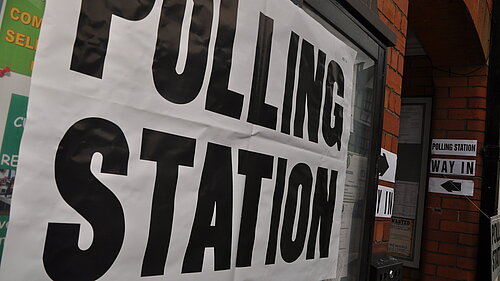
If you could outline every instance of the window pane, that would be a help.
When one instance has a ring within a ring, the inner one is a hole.
[[[369,56],[311,10],[306,7],[305,10],[335,35],[357,51],[357,55],[355,64],[354,87],[351,132],[348,150],[347,173],[344,194],[341,228],[340,247],[337,272],[338,277],[333,281],[359,281],[361,270],[361,260],[363,252],[363,239],[365,228],[365,213],[367,202],[365,197],[368,186],[368,172],[373,135],[375,91],[375,83],[376,61]]]
[[[368,6],[368,8],[376,12],[377,10],[377,1],[375,0],[359,0],[363,3],[367,6]]]

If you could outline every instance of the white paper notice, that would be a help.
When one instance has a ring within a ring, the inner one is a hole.
[[[395,196],[395,200],[394,207],[393,216],[405,218],[416,219],[418,202],[419,182],[396,181]]]
[[[344,195],[344,202],[355,203],[361,200],[363,200],[366,180],[367,176],[368,158],[357,154],[348,153],[347,167],[345,188]]]
[[[382,159],[379,160],[379,180],[382,180],[394,183],[395,181],[396,174],[397,168],[397,158],[398,158],[397,154],[396,154],[382,148],[380,153],[382,158]]]
[[[336,277],[350,125],[355,52],[289,0],[226,1],[156,1],[83,1],[52,0],[47,2],[33,76],[27,122],[21,150],[9,230],[0,272],[0,280],[18,281],[37,280],[143,280],[147,278],[183,281],[198,280],[320,280]],[[319,74],[323,83],[314,83]]]
[[[412,258],[414,250],[413,247],[413,241],[414,233],[415,221],[410,219],[396,218],[392,218],[390,237],[388,248],[390,254],[406,258]]]
[[[408,144],[420,144],[422,140],[422,132],[424,109],[424,105],[402,105],[401,111],[400,122],[401,124],[400,128],[399,143]]]
[[[474,181],[472,180],[453,179],[447,178],[434,178],[430,177],[429,180],[428,191],[431,192],[452,195],[473,196],[474,192]]]
[[[444,139],[433,139],[431,146],[431,153],[434,155],[443,155],[464,156],[477,156],[477,140],[466,140]]]
[[[391,218],[393,214],[394,200],[394,188],[391,188],[379,185],[378,188],[377,192],[376,211],[376,217],[387,218]]]

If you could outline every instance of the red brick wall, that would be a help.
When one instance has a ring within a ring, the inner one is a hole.
[[[480,152],[475,159],[477,163],[474,195],[469,202],[465,197],[428,193],[426,195],[421,264],[420,270],[405,270],[405,280],[441,281],[450,280],[476,280],[476,268],[479,227],[480,188],[481,184],[482,166]],[[433,104],[431,138],[467,139],[477,139],[479,144],[478,151],[482,148],[484,140],[486,105],[487,66],[447,67],[433,67],[430,60],[426,56],[406,58],[404,84],[402,96],[433,96]]]
[[[395,47],[388,49],[387,56],[387,70],[386,89],[384,107],[384,121],[382,139],[382,147],[387,150],[392,152],[397,153],[399,129],[399,119],[401,104],[401,98],[404,64],[404,59],[408,18],[408,0],[378,0],[378,9],[380,17],[395,33],[397,37],[397,43]],[[390,229],[390,219],[383,219],[377,218],[375,222],[373,252],[376,253],[382,253],[387,252]],[[392,183],[381,182],[384,186],[395,187]]]
[[[479,144],[478,151],[481,151],[484,141],[486,110],[487,67],[483,65],[457,66],[433,66],[430,58],[425,56],[405,57],[405,45],[408,20],[408,0],[378,0],[379,17],[397,34],[397,46],[388,50],[388,61],[382,147],[397,154],[401,97],[433,97],[431,138],[476,139]],[[482,168],[480,153],[475,159],[477,163],[474,196],[468,200],[464,197],[427,193],[426,196],[420,267],[419,269],[404,269],[404,280],[442,281],[461,280],[476,280],[477,247],[479,237],[480,195]],[[387,252],[390,224],[389,220],[377,219],[375,223],[374,240],[374,253]],[[431,42],[434,47],[439,46],[440,42]],[[394,186],[383,182],[387,186]],[[456,65],[461,62],[452,62]]]
[[[434,69],[434,92],[432,125],[431,138],[468,139],[478,139],[478,155],[474,158],[477,164],[476,175],[473,179],[475,184],[474,196],[468,201],[466,197],[428,193],[426,197],[426,208],[424,220],[423,249],[421,262],[423,274],[421,280],[476,280],[477,247],[479,236],[479,212],[481,193],[482,160],[480,154],[484,141],[486,106],[487,66],[469,66],[465,67],[439,67],[443,70]]]

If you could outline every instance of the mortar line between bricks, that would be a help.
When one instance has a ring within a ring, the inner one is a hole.
[[[402,13],[400,14],[407,16],[404,12],[394,0],[391,0],[392,4],[393,3],[397,10],[398,10]]]

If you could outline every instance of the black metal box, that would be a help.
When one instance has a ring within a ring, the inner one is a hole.
[[[370,281],[402,281],[402,262],[391,256],[387,255],[373,255],[372,259],[370,271]]]

